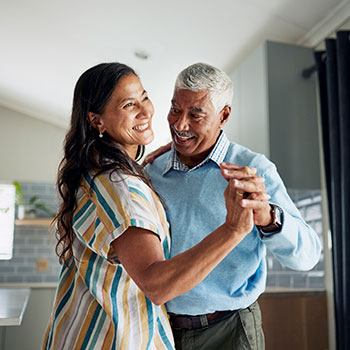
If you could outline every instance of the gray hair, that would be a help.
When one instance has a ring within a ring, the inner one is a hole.
[[[233,94],[233,90],[232,81],[226,73],[220,69],[204,63],[196,63],[182,70],[178,76],[175,83],[175,89],[185,89],[193,91],[208,90],[212,102],[216,113],[218,113],[227,105],[231,105]]]

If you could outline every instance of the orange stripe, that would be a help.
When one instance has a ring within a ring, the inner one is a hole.
[[[116,190],[114,188],[112,184],[106,177],[107,176],[99,176],[98,178],[112,200],[112,202],[116,205],[118,213],[124,218],[125,222],[130,221],[129,215],[121,202]]]
[[[90,226],[88,228],[82,235],[82,236],[86,242],[89,242],[90,241],[92,237],[95,232],[95,222],[92,222]]]
[[[82,186],[83,189],[87,196],[88,194],[90,199],[95,205],[96,207],[96,213],[99,218],[105,227],[107,228],[108,232],[112,232],[115,228],[113,223],[110,218],[104,210],[102,206],[100,204],[95,193],[90,191],[90,189],[87,183],[85,182]]]
[[[76,268],[72,267],[70,272],[69,273],[66,277],[64,283],[62,283],[61,288],[58,292],[56,298],[56,302],[54,310],[55,309],[56,309],[61,300],[63,296],[71,286],[71,285],[73,282],[75,275],[75,269]],[[74,262],[71,262],[71,264],[74,264]]]
[[[158,332],[157,332],[154,338],[154,342],[156,346],[156,348],[157,350],[161,350],[166,349],[164,343],[162,341],[160,336]]]
[[[112,309],[111,302],[111,294],[110,296],[111,285],[115,274],[116,268],[117,267],[109,264],[108,263],[107,269],[105,275],[105,277],[102,288],[102,296],[103,308],[107,313],[110,319],[112,319],[112,312],[111,307]]]
[[[82,208],[89,200],[88,196],[85,194],[79,201],[78,205],[74,212],[73,216],[77,214]]]
[[[136,193],[132,192],[130,192],[130,197],[136,199],[134,200],[141,204],[142,204],[142,206],[148,209],[156,219],[157,215],[158,216],[154,209],[151,205],[149,201],[143,198],[143,197]]]
[[[96,239],[93,244],[93,246],[98,252],[102,249],[103,250],[109,249],[109,244],[110,238],[109,240],[110,235],[104,226],[103,229],[100,231],[96,237]],[[101,242],[104,242],[102,248],[101,246]],[[107,248],[106,246],[105,248],[107,242],[108,244]]]
[[[115,326],[112,321],[111,323],[110,321],[110,326],[106,334],[102,347],[102,349],[111,349],[113,340],[114,338],[115,330]]]
[[[79,337],[77,337],[77,340],[74,346],[74,349],[82,349],[82,345],[86,336],[88,330],[91,323],[92,318],[96,310],[96,309],[99,305],[97,301],[93,299],[91,304],[90,305],[83,323],[81,328],[80,329],[79,333]]]
[[[147,308],[145,299],[145,295],[143,294],[141,290],[138,289],[137,300],[138,298],[139,304],[138,302],[139,309],[139,313],[141,328],[140,330],[142,335],[142,342],[141,349],[146,349],[147,344],[149,339],[149,335],[148,318]]]
[[[57,346],[58,339],[61,334],[61,332],[60,331],[66,320],[70,315],[72,311],[73,306],[75,301],[78,288],[79,284],[81,283],[81,279],[79,278],[78,278],[75,284],[74,293],[73,291],[73,296],[69,298],[70,305],[64,314],[56,328],[56,335],[60,335],[57,337],[56,336],[54,340],[54,344],[53,348],[55,349]]]

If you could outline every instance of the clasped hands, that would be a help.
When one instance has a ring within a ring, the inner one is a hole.
[[[230,163],[220,163],[220,169],[222,176],[229,182],[225,191],[225,197],[227,212],[226,222],[230,224],[235,228],[242,230],[248,233],[252,230],[254,225],[265,226],[269,225],[271,222],[271,209],[268,201],[271,197],[266,192],[263,178],[256,174],[256,168],[245,166],[244,167],[235,165]]]

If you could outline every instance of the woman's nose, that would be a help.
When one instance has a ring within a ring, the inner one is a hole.
[[[153,104],[149,101],[150,102],[146,104],[142,104],[141,107],[140,113],[142,116],[146,116],[150,118],[151,117],[153,116],[154,110]]]

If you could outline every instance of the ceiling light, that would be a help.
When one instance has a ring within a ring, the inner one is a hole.
[[[140,58],[138,59],[147,60],[149,58],[149,54],[145,51],[141,50],[136,50],[134,53],[136,57]]]

